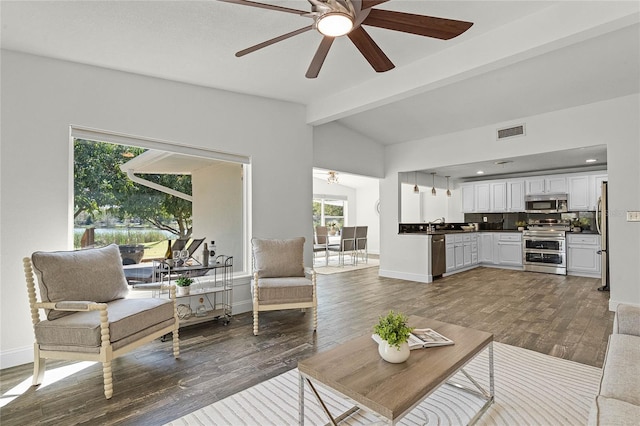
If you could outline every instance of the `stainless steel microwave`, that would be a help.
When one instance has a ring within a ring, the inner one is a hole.
[[[563,213],[568,211],[567,203],[568,197],[566,193],[560,193],[558,194],[549,194],[529,195],[525,196],[525,212],[530,213]]]

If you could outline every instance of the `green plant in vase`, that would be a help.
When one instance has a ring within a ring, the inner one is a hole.
[[[374,331],[382,340],[378,349],[382,358],[389,362],[396,363],[400,363],[406,361],[410,355],[410,351],[408,343],[409,337],[413,329],[407,325],[408,319],[404,314],[391,311],[385,316],[381,316],[378,323],[374,327]]]
[[[179,296],[188,295],[190,292],[190,288],[191,284],[195,281],[191,278],[183,275],[183,276],[178,277],[175,281],[176,287],[177,285],[178,294]]]

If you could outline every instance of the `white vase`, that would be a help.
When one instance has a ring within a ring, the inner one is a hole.
[[[389,345],[387,341],[383,340],[379,345],[378,350],[381,357],[386,361],[392,363],[400,363],[404,362],[408,359],[410,355],[410,351],[409,346],[407,342],[401,343],[399,349],[397,347]]]
[[[177,296],[185,296],[190,294],[190,287],[188,286],[177,286]]]

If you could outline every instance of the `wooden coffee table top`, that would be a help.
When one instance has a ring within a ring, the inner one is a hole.
[[[431,328],[454,341],[455,345],[413,350],[408,360],[400,364],[388,363],[381,358],[378,352],[378,346],[371,337],[372,332],[343,344],[325,352],[319,353],[298,363],[299,371],[313,380],[333,389],[354,400],[359,406],[367,408],[389,419],[394,420],[403,415],[421,401],[493,341],[493,334],[412,315],[409,319],[409,326],[416,328]]]

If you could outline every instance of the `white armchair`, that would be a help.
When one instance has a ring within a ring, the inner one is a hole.
[[[259,322],[258,313],[262,311],[267,311],[289,309],[302,309],[311,308],[313,312],[313,330],[317,329],[317,313],[316,272],[311,268],[305,268],[303,264],[303,252],[305,238],[301,237],[287,240],[264,239],[252,238],[253,252],[253,273],[252,287],[253,309],[253,334],[258,335]]]
[[[173,333],[173,356],[179,358],[178,320],[175,298],[175,286],[169,286],[171,298],[127,299],[128,289],[118,245],[111,245],[103,248],[63,252],[34,252],[31,258],[25,257],[23,261],[32,320],[35,336],[33,386],[40,385],[44,376],[46,359],[84,360],[101,362],[103,367],[104,392],[107,399],[113,396],[111,361],[116,358],[168,333]],[[38,278],[41,301],[37,301],[34,276],[34,271]],[[45,310],[46,320],[40,320],[40,309]]]

